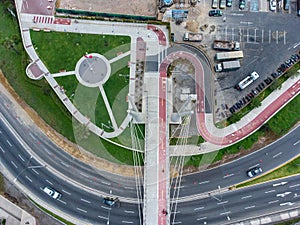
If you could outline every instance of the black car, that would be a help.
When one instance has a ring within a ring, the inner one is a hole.
[[[247,171],[247,176],[252,178],[252,177],[256,176],[261,173],[262,173],[262,171],[261,167],[254,167],[250,169]]]
[[[209,12],[209,16],[218,17],[223,15],[223,12],[221,10],[215,9],[217,10],[210,10]]]
[[[110,206],[111,207],[120,207],[120,202],[118,198],[113,198],[107,197],[103,199],[103,203],[106,205]]]

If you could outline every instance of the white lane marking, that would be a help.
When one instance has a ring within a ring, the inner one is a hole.
[[[36,170],[32,168],[32,171],[38,175],[39,175],[39,174]]]
[[[205,184],[211,182],[207,180],[208,181],[204,181],[197,184]]]
[[[85,202],[90,204],[91,202],[85,199],[81,198],[81,201]]]
[[[289,186],[289,188],[297,187],[300,186],[300,184],[297,184]]]
[[[200,210],[204,208],[205,207],[197,207],[199,208],[194,208],[194,211]]]
[[[97,216],[100,218],[106,220],[108,220],[108,218],[103,216]]]
[[[272,204],[278,202],[280,200],[276,200],[268,202],[268,204]]]
[[[84,176],[85,177],[89,178],[89,176],[81,172],[80,171],[80,175]]]
[[[66,191],[63,189],[62,188],[62,192],[67,193],[65,194],[71,195],[71,193]]]
[[[66,205],[66,202],[63,201],[59,199],[57,200]]]
[[[132,224],[134,222],[130,221],[122,221],[122,223],[128,224]]]
[[[231,213],[231,211],[227,211],[227,212],[220,213],[220,215],[225,215]]]
[[[103,208],[109,210],[111,210],[111,208],[103,206],[100,206]]]
[[[4,149],[0,146],[1,151],[4,153],[5,153]]]
[[[53,185],[53,183],[46,179],[46,183],[47,182],[52,185]]]
[[[178,222],[174,222],[171,224],[181,224],[183,222],[179,221]]]
[[[253,206],[246,207],[243,209],[248,209],[255,208],[255,205],[251,205]]]
[[[225,178],[233,176],[235,174],[228,174],[223,177],[224,178]]]
[[[281,203],[280,206],[290,205],[289,206],[296,204],[295,203],[289,202],[284,202],[286,203]]]
[[[128,213],[134,214],[134,211],[130,211],[126,210],[123,212]]]
[[[256,164],[256,165],[249,167],[249,169],[259,166],[261,164]]]
[[[10,145],[8,146],[12,147],[12,144],[8,141],[10,140],[6,140],[6,142]]]
[[[18,168],[16,164],[12,161],[11,162],[15,168]]]
[[[200,220],[207,219],[207,217],[200,217],[202,218],[197,218],[198,222]]]
[[[300,140],[297,141],[293,144],[294,146],[300,143]]]
[[[33,181],[27,176],[25,176],[27,180],[29,180],[31,182]]]
[[[87,213],[87,211],[80,208],[76,208],[76,209],[85,213]]]
[[[249,196],[245,196],[240,199],[245,199],[250,198],[253,196],[251,195],[247,195]]]
[[[19,158],[24,162],[25,162],[24,158],[19,154],[18,153]]]
[[[105,184],[109,186],[111,185],[111,183],[103,181],[100,182],[103,184]]]
[[[218,205],[228,203],[228,201],[223,201],[225,202],[221,202],[217,203]]]
[[[34,134],[30,133],[28,134],[35,140],[37,139],[32,135]]]
[[[273,156],[273,158],[275,158],[282,154],[282,152],[279,152],[279,153]]]
[[[271,190],[269,191],[264,192],[267,193],[275,192],[275,190]]]
[[[67,167],[69,167],[71,166],[65,163],[66,162],[61,161],[61,164]]]
[[[132,187],[124,187],[124,189],[135,189]]]

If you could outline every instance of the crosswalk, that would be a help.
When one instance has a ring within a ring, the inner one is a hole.
[[[34,16],[33,18],[33,22],[36,23],[42,23],[49,24],[53,24],[54,20],[54,17],[42,16]]]

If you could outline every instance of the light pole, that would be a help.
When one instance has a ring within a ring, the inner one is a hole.
[[[26,164],[26,168],[25,168],[18,174],[17,175],[13,181],[16,182],[18,178],[25,170],[30,169],[41,168],[46,166],[44,165],[32,166],[28,166],[30,162],[30,160],[34,157],[32,156],[31,155],[27,163]]]

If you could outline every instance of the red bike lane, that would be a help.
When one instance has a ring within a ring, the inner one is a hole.
[[[300,80],[296,83],[286,91],[283,93],[269,105],[251,121],[249,121],[246,125],[232,133],[222,136],[217,136],[209,132],[206,125],[205,114],[205,102],[204,71],[201,62],[193,55],[187,52],[176,52],[167,56],[168,60],[163,61],[164,66],[163,67],[166,71],[171,60],[179,57],[184,58],[190,61],[193,65],[195,69],[195,76],[196,88],[197,100],[196,121],[199,134],[207,141],[213,144],[220,145],[227,145],[232,144],[238,141],[242,138],[252,133],[261,126],[274,114],[280,109],[293,97],[297,95],[300,91]]]

